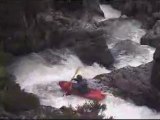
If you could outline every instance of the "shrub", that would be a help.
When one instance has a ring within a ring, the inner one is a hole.
[[[102,114],[103,113],[99,114],[101,109],[103,112],[106,108],[106,105],[103,104],[102,106],[99,102],[94,101],[90,101],[92,102],[86,103],[82,106],[78,106],[77,108],[77,112],[82,116],[79,118],[83,118],[87,119],[85,118],[90,119],[103,119],[104,115]]]
[[[99,114],[101,109],[102,111],[106,109],[106,106],[104,104],[102,105],[99,103],[94,101],[94,102],[85,103],[83,106],[78,106],[75,111],[72,106],[68,107],[62,107],[61,109],[63,113],[63,117],[70,119],[74,119],[72,118],[79,119],[103,119],[104,116],[101,114]]]

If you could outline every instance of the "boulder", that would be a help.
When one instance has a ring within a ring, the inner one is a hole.
[[[99,75],[94,78],[99,80],[99,83],[101,83],[105,86],[107,86],[112,90],[114,94],[123,98],[124,99],[129,99],[133,101],[136,105],[144,106],[145,105],[151,108],[153,108],[159,111],[160,97],[160,92],[156,89],[150,84],[150,80],[153,62],[152,62],[136,67],[128,67],[122,68],[118,70],[114,70],[113,72],[106,74]]]
[[[38,98],[34,95],[30,93],[27,93],[21,90],[18,84],[15,84],[14,81],[11,81],[9,80],[5,87],[6,88],[2,91],[1,92],[1,96],[0,94],[1,99],[1,103],[5,110],[6,111],[10,112],[11,113],[18,113],[20,112],[29,110],[34,109],[38,107],[39,107],[40,103]]]
[[[148,29],[152,28],[152,27],[155,23],[157,19],[157,18],[154,14],[156,13],[154,12],[159,12],[160,1],[158,0],[153,1],[147,0],[135,0],[137,1],[129,0],[120,0],[122,1],[117,0],[113,0],[108,2],[115,8],[121,11],[122,13],[122,15],[128,15],[126,16],[131,17],[140,21],[143,23],[143,27]]]
[[[105,38],[103,37],[104,31],[99,29],[91,31],[85,30],[84,29],[80,30],[71,32],[67,35],[66,34],[68,40],[64,42],[63,41],[61,46],[62,48],[67,47],[73,50],[83,62],[90,65],[96,62],[106,67],[109,67],[114,61],[113,57],[108,48],[106,42]]]
[[[151,78],[151,85],[152,83],[153,87],[156,87],[159,91],[160,89],[160,46],[158,46],[154,54],[154,58],[153,56],[154,60],[152,71]]]
[[[158,20],[151,30],[148,31],[141,39],[141,44],[144,45],[149,45],[156,48],[160,43],[160,20]]]

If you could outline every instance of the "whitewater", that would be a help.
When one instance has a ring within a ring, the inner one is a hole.
[[[39,98],[42,105],[51,106],[58,108],[71,105],[75,108],[79,105],[83,105],[85,102],[89,102],[89,100],[79,97],[71,95],[67,96],[64,96],[59,87],[58,84],[59,81],[64,80],[69,81],[73,76],[77,68],[80,67],[79,73],[86,78],[90,79],[100,74],[106,73],[110,73],[111,71],[100,65],[95,63],[91,66],[84,65],[77,56],[68,50],[61,50],[57,51],[49,49],[38,53],[32,53],[28,55],[18,58],[9,68],[9,72],[16,76],[16,83],[20,84],[21,88],[28,92],[36,94]],[[111,30],[111,39],[116,38],[116,40],[112,43],[107,43],[116,61],[114,65],[117,69],[130,65],[135,67],[145,63],[147,63],[153,60],[153,54],[155,50],[148,46],[140,45],[140,38],[145,34],[145,30],[140,28],[140,23],[135,22],[131,21],[126,21],[128,22],[120,23],[117,27],[117,24],[112,26]],[[109,92],[107,92],[107,98],[100,103],[106,104],[107,108],[103,113],[105,116],[105,118],[112,116],[117,119],[123,119],[121,118],[128,119],[156,119],[160,118],[160,113],[157,113],[145,106],[137,106],[130,102],[114,96]],[[116,18],[120,17],[120,12],[114,9],[108,5],[102,5],[100,6],[105,15],[105,19]],[[103,86],[94,82],[96,80],[89,80],[89,85],[92,87],[100,88]],[[121,31],[125,29],[125,33]]]

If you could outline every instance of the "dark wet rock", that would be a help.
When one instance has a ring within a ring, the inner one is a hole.
[[[109,2],[113,7],[121,11],[122,13],[122,15],[127,15],[128,17],[132,17],[136,19],[141,21],[143,23],[143,27],[150,29],[155,23],[158,18],[155,14],[155,13],[159,12],[160,1],[158,0],[151,1],[151,0],[122,0],[121,1],[117,0],[114,0]]]
[[[3,90],[7,84],[8,81],[11,76],[8,74],[6,66],[10,64],[10,62],[14,59],[13,55],[12,55],[8,53],[2,52],[1,50],[0,55],[0,90]]]
[[[154,54],[154,58],[153,56],[154,60],[153,66],[152,70],[151,79],[151,84],[159,90],[160,90],[160,46],[158,46]]]
[[[160,94],[157,89],[156,89],[150,84],[150,80],[152,68],[152,62],[142,65],[138,67],[128,67],[122,68],[118,70],[114,70],[114,71],[108,74],[104,74],[96,76],[95,78],[99,80],[103,85],[108,86],[112,89],[113,93],[117,93],[115,94],[125,99],[131,99],[135,104],[140,105],[145,105],[151,108],[153,108],[157,110],[160,110],[159,108],[160,100]]]
[[[155,87],[160,90],[160,84],[159,86],[160,83],[160,79],[159,81],[160,75],[160,71],[159,73],[160,69],[160,63],[156,61],[155,61],[153,65],[152,72],[151,81],[151,85],[152,83],[153,87]]]
[[[97,28],[92,21],[92,17],[96,15],[104,16],[99,6],[99,0],[91,1],[93,0],[77,1],[57,1],[45,0],[35,1],[37,0],[29,1],[23,0],[21,1],[17,0],[10,3],[8,0],[2,2],[4,6],[0,5],[0,12],[2,12],[5,17],[1,21],[2,26],[0,27],[1,33],[0,37],[2,38],[0,42],[2,45],[4,51],[11,53],[15,55],[23,55],[27,54],[31,52],[38,52],[50,48],[60,49],[63,48],[69,48],[75,51],[75,52],[85,64],[92,64],[93,62],[97,62],[105,66],[110,66],[113,62],[113,58],[108,48],[105,44],[105,38],[103,37],[104,31],[97,29]],[[83,14],[83,15],[79,17],[79,21],[74,15],[73,9],[77,12]],[[73,6],[74,4],[78,8],[70,8],[69,6]],[[15,9],[12,12],[12,8],[11,4],[12,4]],[[8,12],[8,16],[5,15],[5,12]],[[11,19],[13,18],[13,24]],[[9,25],[5,27],[3,25]]]
[[[94,16],[103,17],[104,17],[104,14],[100,8],[99,4],[99,0],[93,0],[95,1],[91,0],[85,0],[83,1],[86,11],[86,15],[88,19],[88,21],[92,21],[90,22],[94,21],[93,18]]]
[[[62,116],[62,112],[58,109],[52,107],[46,106],[41,106],[36,109],[24,112],[19,113],[17,116],[17,118],[26,119],[34,119],[32,118],[37,119],[54,119],[52,118],[57,119],[59,118],[59,120]]]
[[[103,37],[104,33],[104,31],[99,29],[91,31],[84,30],[80,30],[75,32],[75,31],[72,33],[68,33],[71,34],[66,36],[71,37],[70,39],[71,40],[67,42],[68,46],[75,51],[75,52],[84,63],[89,64],[93,64],[94,62],[98,62],[100,64],[104,65],[106,67],[110,66],[114,61],[114,60],[106,44],[105,37]],[[73,44],[73,48],[72,46]]]
[[[93,103],[87,103],[89,104],[85,104],[82,106],[78,106],[77,110],[73,109],[71,106],[69,107],[62,106],[62,107],[58,109],[53,107],[48,106],[44,106],[42,105],[35,109],[26,111],[23,111],[16,114],[14,114],[7,112],[2,108],[1,110],[0,108],[0,118],[3,119],[103,119],[104,116],[101,114],[99,114],[99,111],[102,110],[102,111],[106,109],[106,106],[104,105],[100,105],[98,102],[97,104]]]
[[[6,52],[0,51],[0,66],[5,66],[9,64],[14,58],[15,57],[11,54]]]
[[[142,48],[142,46],[140,46],[140,44],[130,40],[122,40],[124,41],[120,41],[116,43],[112,49],[112,54],[116,56],[121,55],[138,55],[147,54],[149,52],[147,48]]]
[[[39,106],[38,108],[31,110],[26,111],[22,111],[20,112],[15,114],[7,112],[2,108],[1,110],[0,108],[0,119],[55,119],[62,118],[62,112],[58,109],[52,107],[44,106]]]
[[[4,50],[12,53],[16,55],[20,55],[32,52],[33,51],[37,51],[42,50],[42,49],[51,47],[50,43],[51,43],[49,39],[50,34],[54,34],[52,30],[50,29],[45,29],[46,24],[47,25],[52,27],[49,28],[55,27],[56,30],[56,27],[46,23],[43,24],[38,22],[42,19],[38,17],[42,15],[42,14],[46,16],[44,17],[49,21],[47,22],[51,22],[52,21],[57,23],[54,25],[58,25],[60,21],[62,23],[62,27],[66,25],[66,23],[70,22],[71,20],[67,21],[67,19],[52,20],[52,17],[55,17],[50,15],[46,15],[49,13],[57,14],[56,11],[57,9],[62,12],[64,17],[70,17],[71,19],[75,19],[73,14],[71,13],[74,13],[73,8],[71,8],[71,6],[76,8],[78,11],[75,13],[83,14],[84,17],[86,15],[91,18],[85,18],[88,19],[92,19],[93,16],[88,16],[92,10],[93,15],[94,14],[103,14],[99,6],[99,1],[97,0],[93,1],[89,0],[81,1],[82,0],[77,1],[73,1],[73,0],[69,1],[49,0],[38,0],[40,1],[34,0],[16,0],[12,1],[6,0],[2,0],[0,3],[1,3],[0,8],[0,19],[1,17],[0,25],[0,32],[1,30],[0,36],[1,40]],[[64,13],[68,12],[66,13],[71,16],[68,16]],[[79,15],[79,19],[83,18]],[[61,10],[61,8],[63,8],[66,10]],[[89,12],[84,12],[87,11]]]
[[[159,45],[156,50],[153,56],[154,61],[155,61],[159,62],[160,60],[160,45]]]
[[[142,37],[141,40],[141,44],[144,45],[149,45],[153,47],[158,47],[158,46],[160,43],[160,20],[158,20],[151,30],[150,30],[145,34],[146,35]]]
[[[13,83],[15,82],[9,81],[8,80],[7,86],[6,84],[5,89],[1,91],[1,102],[5,110],[12,113],[17,113],[21,111],[25,111],[37,108],[40,105],[39,100],[36,96],[30,93],[27,93],[21,90],[18,84]]]
[[[101,30],[103,29],[98,29],[97,27],[92,24],[80,21],[76,22],[69,19],[64,18],[66,17],[61,17],[61,20],[67,21],[69,22],[65,22],[65,26],[61,21],[58,21],[57,20],[52,23],[53,24],[48,24],[51,25],[55,26],[51,29],[52,31],[49,37],[48,38],[49,43],[48,44],[52,47],[56,49],[62,49],[66,48],[70,49],[75,52],[82,61],[87,64],[92,64],[93,62],[97,62],[105,66],[107,66],[111,65],[114,61],[112,56],[106,44],[106,38],[104,37],[105,31]],[[56,22],[56,21],[58,22],[60,24],[54,23]],[[47,28],[45,29],[49,29],[51,28]]]
[[[9,75],[4,68],[3,70],[1,66],[0,68],[0,75],[1,73],[0,78],[0,106],[6,111],[10,113],[18,113],[22,111],[25,111],[37,108],[40,105],[39,100],[36,96],[30,93],[27,93],[22,90],[21,89],[18,84],[17,84],[13,81],[15,80],[14,76]]]
[[[9,74],[6,69],[6,66],[4,66],[0,64],[0,106],[6,111],[12,113],[17,113],[21,111],[24,111],[33,109],[37,108],[40,104],[39,99],[34,95],[30,93],[27,93],[22,90],[21,89],[19,85],[15,83],[15,77]]]
[[[76,18],[81,19],[92,22],[93,20],[93,16],[105,17],[104,16],[104,15],[102,11],[99,6],[99,0],[93,0],[95,1],[91,0],[72,0],[68,1],[64,0],[58,1],[60,0],[55,0],[54,2],[54,6],[55,10],[59,10],[63,12],[65,16],[68,16]]]

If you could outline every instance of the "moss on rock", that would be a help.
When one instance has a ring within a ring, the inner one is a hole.
[[[5,78],[9,75],[8,74],[5,67],[4,66],[0,66],[0,78]]]
[[[14,81],[10,81],[7,85],[7,87],[3,92],[2,102],[5,110],[12,113],[17,113],[19,112],[28,110],[37,108],[40,104],[39,99],[34,95],[30,93],[27,93],[21,90],[18,84],[14,83]]]
[[[0,65],[6,66],[13,58],[13,55],[12,54],[1,51],[0,52]]]
[[[17,113],[19,112],[28,110],[33,109],[39,106],[39,101],[34,95],[23,92],[13,91],[5,91],[3,101],[3,103],[5,110],[13,113]]]

